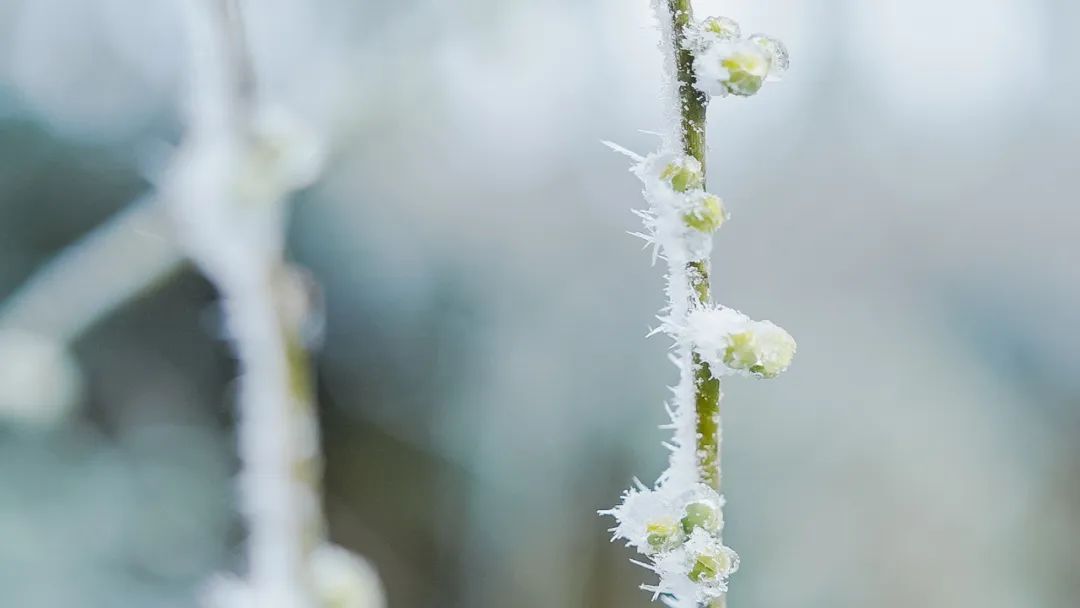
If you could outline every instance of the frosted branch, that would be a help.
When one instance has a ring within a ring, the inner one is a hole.
[[[710,258],[713,235],[730,217],[721,199],[705,190],[705,121],[707,104],[711,96],[754,94],[764,81],[786,68],[787,56],[779,42],[758,35],[742,41],[738,25],[729,19],[713,18],[695,23],[690,0],[653,0],[664,56],[668,124],[660,150],[643,157],[611,143],[607,145],[636,161],[631,171],[641,180],[648,209],[635,212],[643,219],[646,232],[639,234],[667,264],[667,306],[662,312],[660,329],[674,340],[672,359],[680,374],[668,407],[675,436],[669,444],[670,464],[653,488],[635,487],[624,494],[622,504],[606,512],[617,519],[614,535],[650,558],[643,565],[658,574],[658,583],[644,586],[672,606],[695,607],[705,603],[715,608],[724,607],[728,577],[738,569],[738,556],[722,542],[723,525],[720,457],[721,451],[720,376],[738,374],[771,379],[788,367],[796,346],[788,334],[770,322],[755,322],[735,311],[713,305],[710,281]]]
[[[115,310],[165,279],[181,265],[182,257],[162,208],[155,200],[140,199],[51,258],[0,305],[0,361],[5,361],[0,373],[0,416],[31,426],[46,426],[59,422],[78,401],[81,384],[79,369],[69,351],[70,343]]]
[[[241,366],[238,433],[242,469],[239,481],[240,505],[248,527],[246,576],[242,580],[224,579],[215,586],[207,602],[227,608],[310,608],[330,606],[365,608],[382,605],[382,595],[368,565],[345,551],[327,544],[320,502],[322,467],[310,366],[303,338],[311,295],[303,273],[287,264],[283,251],[289,196],[317,176],[323,154],[318,140],[289,113],[260,99],[246,45],[240,4],[235,0],[181,0],[187,21],[191,64],[185,140],[171,167],[165,187],[186,251],[220,291],[228,329]]]

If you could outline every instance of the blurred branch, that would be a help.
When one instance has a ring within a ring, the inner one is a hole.
[[[59,253],[38,270],[14,293],[0,305],[0,330],[20,330],[47,337],[61,343],[69,343],[116,309],[163,281],[183,265],[183,256],[172,235],[172,228],[164,209],[149,197],[140,199]]]
[[[375,606],[382,604],[377,581],[367,564],[342,549],[327,544],[321,501],[322,462],[310,362],[302,336],[313,300],[305,274],[286,263],[284,249],[290,195],[314,179],[321,165],[321,151],[292,118],[259,97],[238,0],[187,0],[182,5],[186,11],[190,54],[190,77],[185,139],[169,170],[164,190],[177,219],[181,243],[221,294],[227,327],[240,363],[238,442],[242,468],[238,481],[240,508],[247,522],[247,572],[243,581],[225,581],[212,590],[211,603],[224,607],[272,606],[307,608],[326,605],[327,592],[344,605]]]

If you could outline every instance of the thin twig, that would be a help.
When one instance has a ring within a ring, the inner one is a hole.
[[[138,200],[58,253],[41,267],[0,305],[0,329],[17,329],[45,336],[62,343],[70,343],[112,312],[167,278],[182,266],[183,256],[172,234],[172,227],[159,202],[148,197]]]

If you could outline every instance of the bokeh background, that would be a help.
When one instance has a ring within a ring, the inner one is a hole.
[[[724,14],[787,41],[793,60],[790,76],[751,99],[724,99],[710,108],[710,188],[725,198],[734,218],[716,238],[718,300],[786,327],[800,342],[796,364],[777,381],[725,383],[726,540],[743,556],[730,596],[732,606],[989,608],[1080,604],[1080,155],[1080,5],[1070,0],[699,0],[699,14]],[[608,535],[596,511],[611,505],[635,475],[650,482],[665,466],[663,401],[674,376],[663,338],[644,339],[662,300],[662,271],[625,231],[637,229],[638,184],[602,138],[645,153],[661,126],[658,40],[647,0],[403,0],[396,2],[267,0],[252,4],[250,27],[262,84],[323,128],[333,152],[323,179],[296,198],[289,252],[323,286],[326,338],[316,357],[331,536],[376,564],[393,608],[628,607],[651,605],[637,585],[648,577]],[[174,255],[167,225],[145,206],[179,136],[184,57],[176,9],[167,0],[6,0],[0,4],[0,299],[0,445],[0,605],[23,608],[189,607],[212,572],[240,568],[243,529],[234,509],[233,391],[237,367],[221,334],[215,292],[190,266],[165,273]],[[52,278],[36,301],[23,295],[58,253],[79,269]],[[123,212],[148,216],[109,231]]]

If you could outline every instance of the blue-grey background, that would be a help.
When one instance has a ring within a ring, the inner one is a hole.
[[[734,217],[718,235],[715,253],[716,294],[721,302],[785,326],[800,343],[793,369],[772,382],[729,381],[724,388],[727,540],[743,556],[729,605],[845,608],[1070,607],[1080,602],[1080,244],[1080,119],[1080,6],[1069,0],[729,0],[695,3],[700,14],[725,14],[786,41],[793,57],[790,76],[751,99],[723,99],[710,108],[710,189],[724,197]],[[651,598],[635,587],[649,576],[612,543],[595,511],[612,504],[634,475],[651,481],[665,465],[662,401],[675,377],[663,338],[644,339],[663,300],[661,270],[626,232],[638,226],[629,209],[642,203],[625,159],[599,145],[604,138],[645,153],[662,125],[657,38],[647,0],[413,0],[394,2],[268,0],[252,4],[251,29],[264,84],[322,126],[334,151],[323,179],[297,198],[289,254],[312,271],[326,292],[326,338],[317,358],[331,537],[371,559],[385,580],[391,608],[645,607]],[[23,608],[187,607],[211,572],[240,568],[241,524],[232,507],[234,362],[220,337],[213,288],[187,268],[121,307],[72,344],[81,382],[71,412],[52,426],[0,411],[0,605]],[[183,55],[175,9],[166,0],[7,0],[0,4],[0,298],[13,294],[51,256],[147,192],[178,137]],[[120,262],[101,272],[125,274]]]

